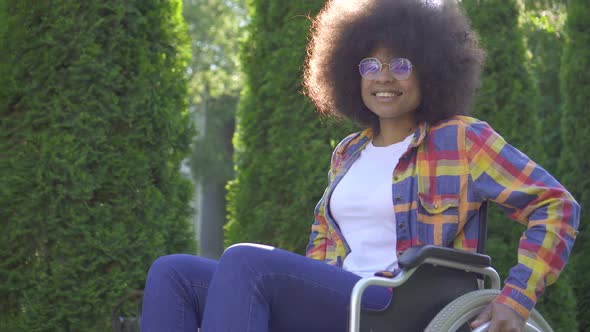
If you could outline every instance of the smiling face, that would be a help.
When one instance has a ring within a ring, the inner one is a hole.
[[[392,74],[389,69],[389,63],[396,57],[394,53],[383,48],[378,48],[367,57],[378,59],[383,64],[380,72],[370,79],[365,78],[361,78],[361,93],[363,102],[368,109],[379,117],[379,121],[395,121],[397,120],[406,121],[415,117],[415,112],[421,101],[421,94],[418,80],[413,70],[408,79],[402,80],[397,80]]]

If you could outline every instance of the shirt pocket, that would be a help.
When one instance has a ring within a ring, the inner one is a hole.
[[[459,224],[459,195],[449,194],[433,195],[418,193],[419,201],[417,212],[418,226],[418,236],[421,244],[432,244],[444,246],[450,245],[456,236]]]

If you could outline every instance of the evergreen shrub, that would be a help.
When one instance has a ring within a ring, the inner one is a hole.
[[[590,256],[590,237],[587,224],[590,220],[586,209],[590,206],[590,179],[588,175],[590,168],[590,147],[588,143],[590,139],[590,110],[589,106],[590,94],[590,2],[583,0],[568,0],[567,19],[565,28],[566,38],[562,60],[560,81],[561,85],[562,110],[561,127],[563,147],[559,165],[559,173],[565,184],[572,192],[582,207],[580,230],[574,249],[574,258],[571,266],[574,271],[571,279],[573,284],[577,300],[577,315],[580,325],[580,331],[590,331]]]
[[[45,1],[2,0],[4,32],[0,38],[0,207],[0,331],[106,331],[110,329],[110,313],[117,300],[132,290],[143,288],[148,267],[155,258],[166,253],[195,251],[189,224],[191,186],[179,173],[180,162],[188,151],[188,144],[194,133],[187,116],[186,67],[189,56],[189,43],[181,14],[181,1],[134,0],[130,1],[87,1],[67,0]]]
[[[308,17],[316,14],[325,1],[298,1],[280,2],[272,0],[257,0],[249,2],[250,20],[247,39],[243,45],[241,62],[244,68],[244,87],[238,108],[237,121],[237,134],[234,139],[237,177],[229,184],[228,201],[229,222],[226,226],[226,245],[241,242],[260,242],[303,253],[307,243],[313,218],[313,211],[326,186],[331,153],[336,144],[350,132],[357,131],[349,123],[320,119],[308,99],[303,96],[301,82],[310,21]]]

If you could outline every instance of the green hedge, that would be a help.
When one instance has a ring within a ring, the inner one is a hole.
[[[190,138],[194,135],[186,111],[186,66],[189,56],[189,44],[181,14],[181,1],[136,0],[132,1],[85,1],[69,0],[45,1],[1,0],[0,8],[5,8],[6,33],[1,35],[0,77],[0,223],[0,331],[107,331],[110,327],[110,311],[117,300],[131,290],[143,288],[147,270],[152,260],[165,253],[195,251],[189,224],[191,187],[179,174],[179,164],[187,152]]]
[[[540,6],[538,0],[532,3],[527,2],[526,7],[521,14],[521,24],[525,37],[528,51],[526,63],[540,92],[537,110],[537,116],[542,133],[538,138],[543,148],[542,158],[537,158],[543,167],[554,174],[558,171],[559,156],[562,150],[560,120],[561,116],[560,107],[561,99],[559,74],[564,41],[563,34],[563,27],[566,15],[566,5],[552,4],[547,4]]]
[[[250,1],[250,15],[249,36],[243,47],[242,57],[245,85],[238,109],[237,126],[238,133],[235,139],[237,176],[230,184],[228,196],[229,222],[226,226],[226,244],[249,241],[266,243],[302,253],[307,242],[313,217],[313,208],[320,198],[327,183],[330,155],[338,140],[353,130],[351,126],[320,120],[308,100],[301,95],[302,68],[309,29],[308,15],[315,15],[324,1],[297,1],[281,2],[273,0]]]
[[[588,126],[590,122],[590,111],[589,107],[590,93],[590,3],[585,0],[569,0],[568,5],[566,28],[566,40],[562,59],[561,74],[562,120],[561,124],[563,143],[563,148],[560,160],[560,176],[564,179],[564,183],[572,192],[582,206],[581,230],[574,248],[574,258],[572,264],[575,271],[572,279],[578,303],[577,316],[580,323],[580,331],[590,331],[590,238],[587,225],[590,220],[586,209],[590,206],[590,178],[588,174],[590,167],[590,130]]]

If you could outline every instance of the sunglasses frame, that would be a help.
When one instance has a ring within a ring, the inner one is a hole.
[[[413,71],[413,67],[412,63],[409,59],[405,58],[393,58],[388,64],[390,74],[397,80],[401,81],[409,79]],[[375,80],[380,72],[381,72],[383,68],[383,64],[380,60],[376,58],[371,57],[369,58],[365,58],[361,60],[358,66],[360,75],[364,78],[370,80]],[[370,61],[375,61],[378,65],[378,71],[365,74],[365,75],[362,74],[361,67],[363,63]],[[406,63],[409,65],[409,70],[403,76],[397,75],[399,74],[394,73],[395,66],[398,66],[398,64],[403,64]]]

